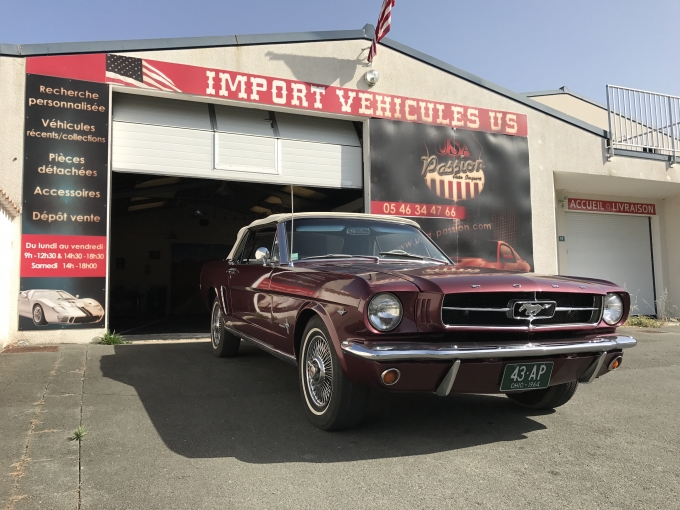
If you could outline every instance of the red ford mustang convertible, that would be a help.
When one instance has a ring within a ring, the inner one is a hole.
[[[588,383],[620,366],[624,348],[636,346],[636,340],[615,333],[628,315],[630,300],[627,291],[608,281],[501,271],[487,268],[457,268],[415,223],[408,219],[357,214],[303,213],[271,216],[242,229],[227,260],[204,265],[200,284],[205,301],[212,310],[211,333],[213,354],[222,357],[235,356],[243,339],[297,366],[304,405],[311,420],[322,429],[335,430],[355,425],[364,417],[371,387],[401,392],[433,392],[443,397],[452,393],[503,393],[518,404],[534,409],[554,408],[568,402],[581,382]]]

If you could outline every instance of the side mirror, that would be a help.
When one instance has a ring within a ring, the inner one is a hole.
[[[255,255],[255,259],[258,261],[262,261],[263,265],[266,265],[267,263],[270,259],[270,253],[268,249],[264,247],[260,247],[256,250]]]

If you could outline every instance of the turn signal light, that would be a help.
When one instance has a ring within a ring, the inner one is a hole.
[[[381,378],[382,382],[387,386],[390,386],[396,384],[400,378],[400,370],[393,368],[386,370],[382,373]]]
[[[610,371],[613,370],[617,369],[621,364],[622,360],[622,357],[618,356],[620,357],[617,357],[610,363],[609,368]]]

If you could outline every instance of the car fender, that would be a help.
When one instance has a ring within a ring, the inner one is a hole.
[[[333,310],[329,312],[328,308],[335,308],[340,309],[342,305],[325,304],[325,306],[318,302],[311,301],[304,304],[299,310],[296,317],[296,327],[299,322],[299,318],[305,311],[310,310],[316,313],[322,320],[328,332],[336,353],[337,357],[344,372],[347,373],[347,366],[344,352],[341,348],[341,341],[335,324],[334,324],[330,314]],[[300,335],[302,335],[303,331],[300,331]]]
[[[43,302],[37,303],[42,305],[44,317],[47,323],[58,323],[57,312],[49,305]]]

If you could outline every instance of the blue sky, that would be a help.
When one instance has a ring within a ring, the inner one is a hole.
[[[601,102],[605,100],[605,84],[610,83],[680,96],[680,0],[570,0],[566,2],[527,0],[398,0],[393,12],[393,26],[389,37],[517,92],[553,89],[565,85],[574,91]],[[361,28],[367,22],[375,25],[382,0],[221,0],[133,0],[100,1],[69,0],[51,1],[19,0],[0,0],[0,43],[33,43],[202,36],[349,29]]]

